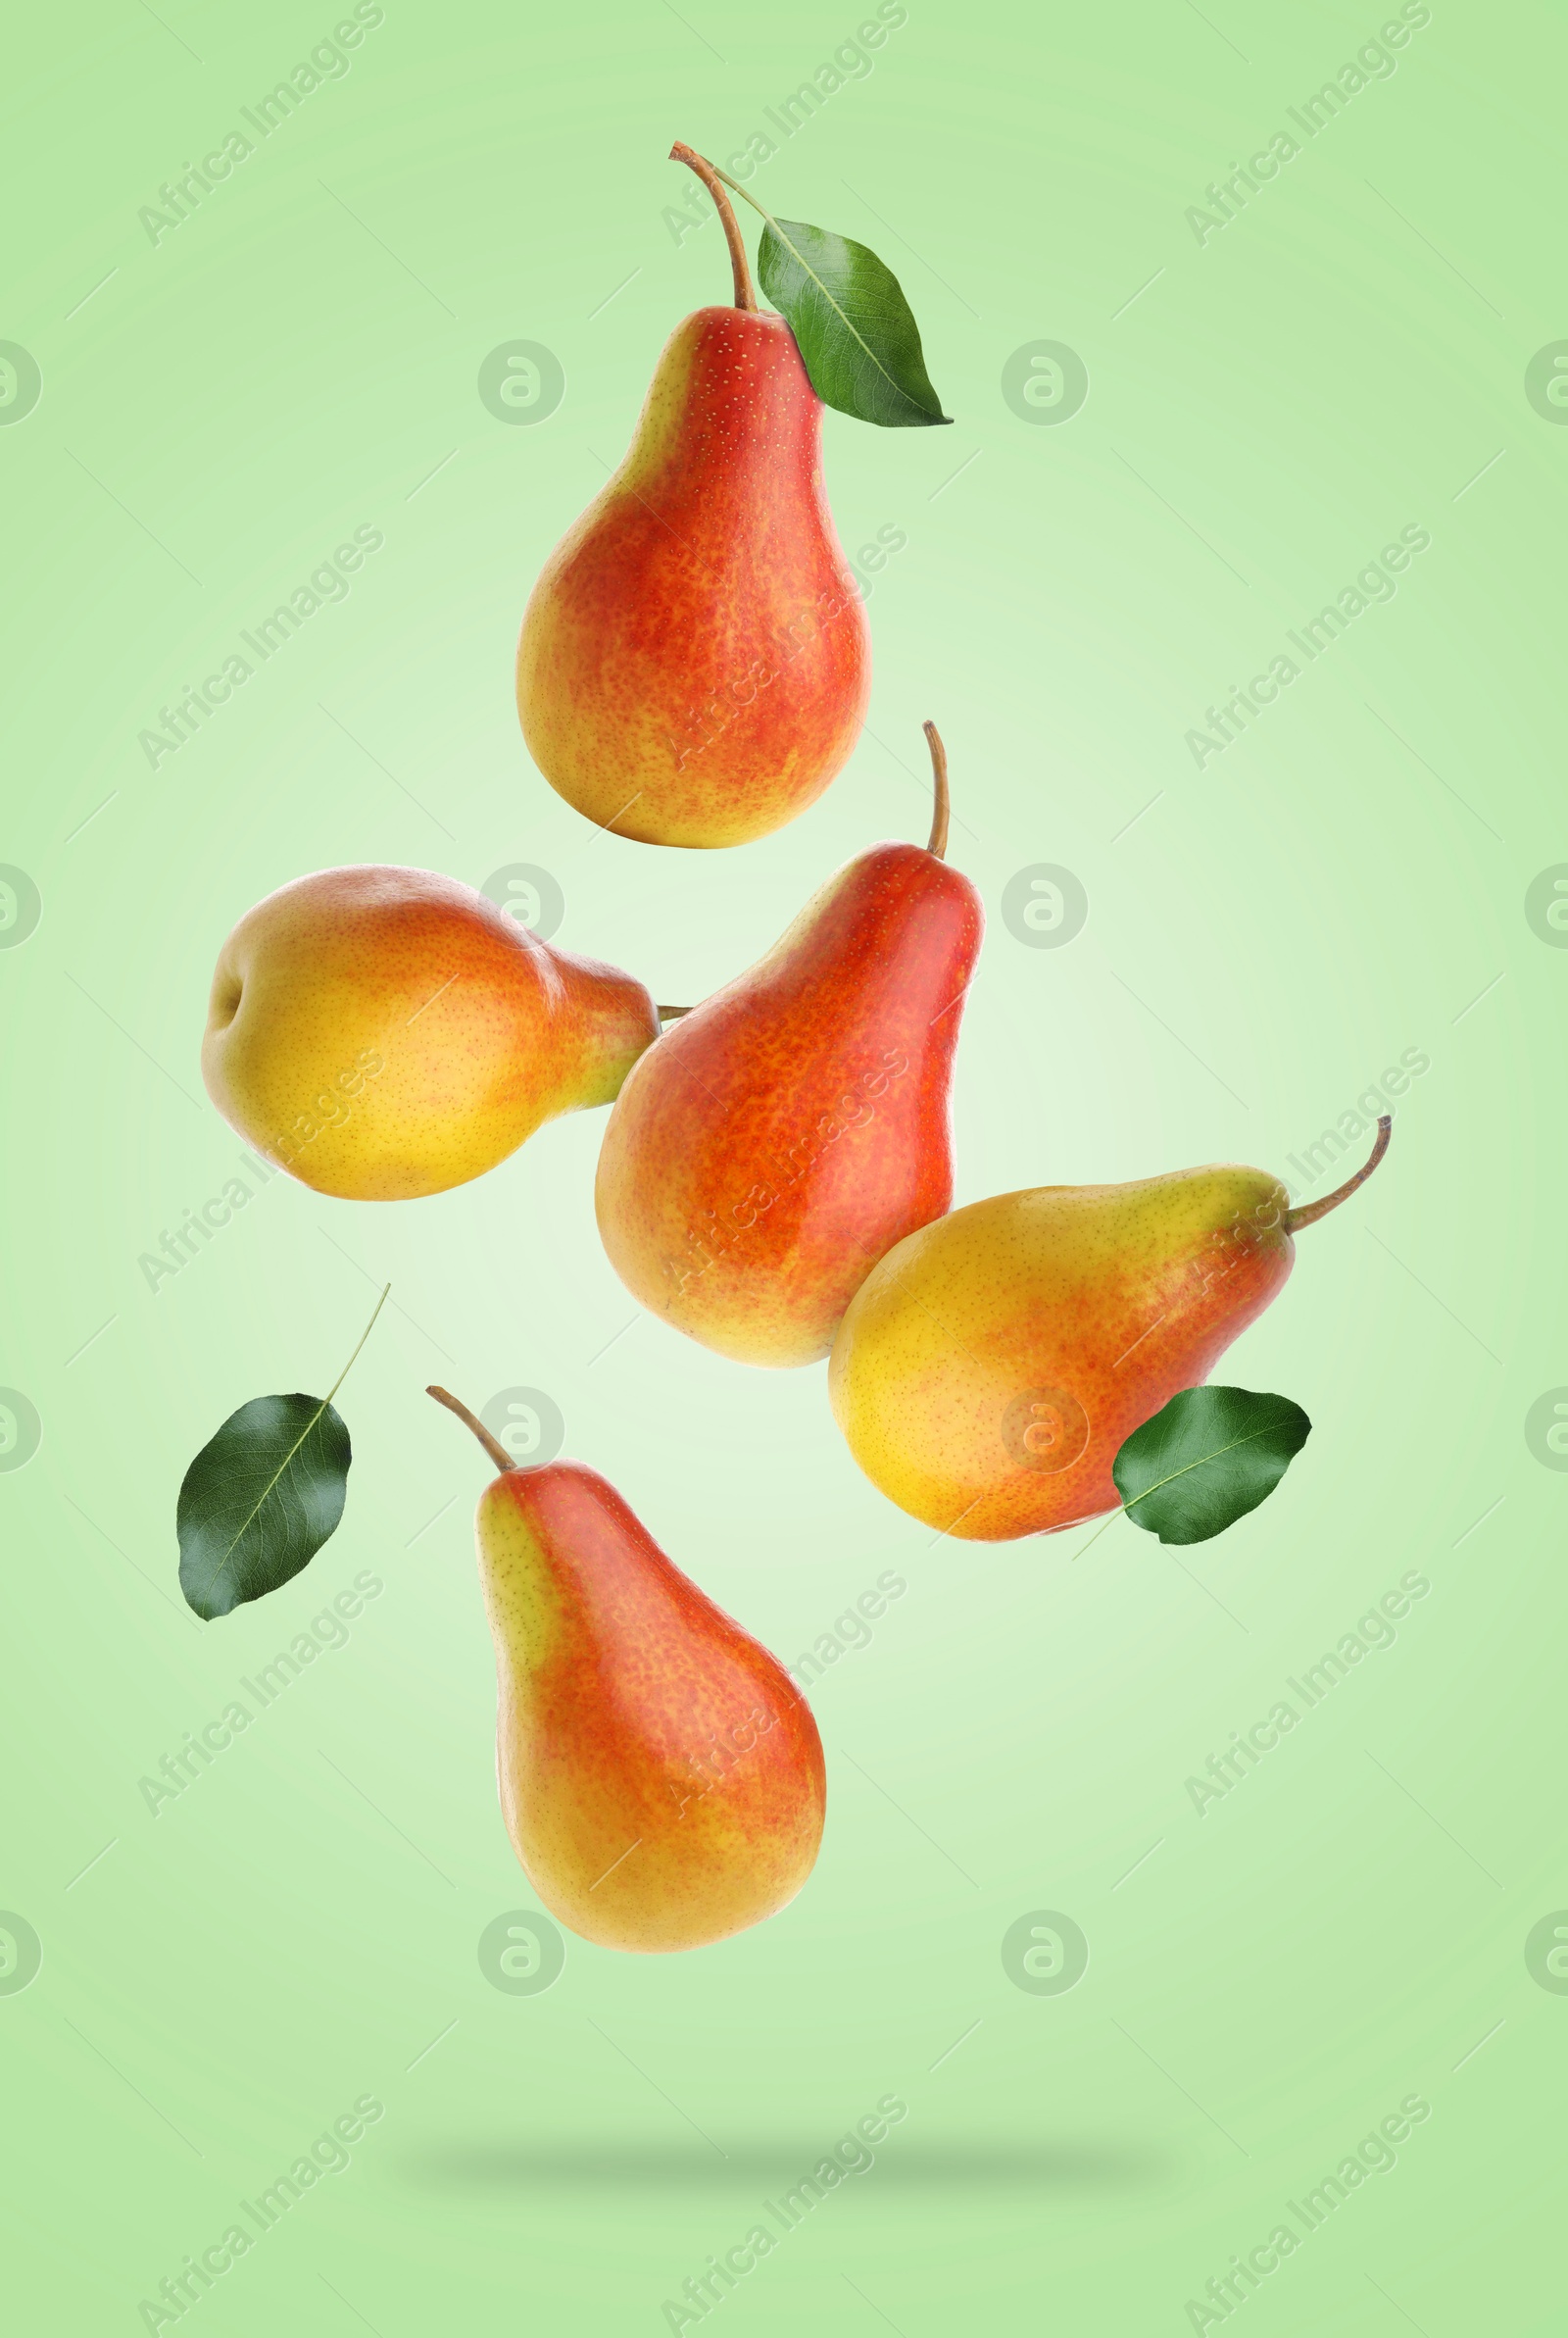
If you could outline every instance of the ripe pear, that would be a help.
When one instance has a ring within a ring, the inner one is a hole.
[[[514,1849],[544,1906],[573,1932],[604,1947],[648,1953],[694,1949],[728,1937],[778,1912],[802,1889],[816,1860],[825,1816],[825,1771],[820,1740],[809,1708],[776,1660],[676,1569],[613,1487],[596,1471],[570,1460],[520,1467],[457,1400],[435,1386],[428,1392],[468,1423],[502,1470],[481,1496],[476,1518],[478,1562],[498,1670],[497,1771],[503,1814]]]
[[[607,1252],[628,1289],[648,1310],[717,1352],[753,1365],[790,1368],[826,1356],[845,1309],[870,1268],[895,1244],[950,1208],[953,1186],[949,1095],[959,1023],[984,922],[976,889],[944,860],[948,822],[946,762],[934,725],[926,724],[938,782],[931,844],[880,843],[850,863],[821,888],[764,959],[675,1023],[631,1071],[605,1131],[596,1183],[596,1213]]]
[[[613,1100],[630,1066],[659,1033],[659,1017],[644,986],[613,968],[552,948],[472,888],[424,870],[358,865],[310,874],[281,887],[245,914],[222,948],[214,976],[202,1060],[203,1077],[216,1106],[256,1151],[317,1191],[354,1200],[397,1200],[431,1194],[475,1178],[514,1152],[546,1119]]]
[[[845,1313],[829,1365],[829,1392],[835,1416],[860,1467],[901,1509],[957,1538],[994,1541],[1059,1529],[1120,1506],[1110,1467],[1124,1439],[1180,1390],[1203,1382],[1223,1352],[1281,1289],[1295,1262],[1294,1235],[1338,1206],[1367,1178],[1387,1149],[1391,1120],[1384,1117],[1369,1162],[1338,1191],[1299,1209],[1268,1172],[1236,1166],[1205,1167],[1117,1186],[1038,1187],[968,1205],[902,1242],[870,1274]]]
[[[627,458],[543,566],[523,618],[516,659],[516,700],[525,740],[539,770],[560,794],[598,825],[647,843],[701,848],[736,846],[782,826],[815,800],[849,757],[861,727],[869,692],[869,635],[859,588],[837,540],[820,471],[820,405],[785,319],[758,311],[739,232],[720,184],[710,180],[732,249],[736,305],[704,308],[683,320],[665,344]]]

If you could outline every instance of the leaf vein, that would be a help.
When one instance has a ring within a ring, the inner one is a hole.
[[[201,1593],[204,1601],[210,1598],[213,1587],[229,1566],[247,1530],[263,1509],[279,1480],[291,1467],[302,1446],[311,1435],[326,1411],[330,1399],[320,1400],[310,1421],[285,1456],[232,1537],[218,1567]],[[262,1541],[262,1554],[265,1559],[265,1524],[260,1530]]]
[[[834,314],[838,316],[869,363],[887,383],[896,396],[918,413],[928,413],[928,409],[910,395],[881,362],[860,333],[855,323],[776,221],[769,220],[769,225]]]
[[[1134,1506],[1184,1474],[1219,1459],[1225,1454],[1268,1434],[1287,1423],[1287,1417],[1282,1416],[1226,1444],[1200,1455],[1155,1481],[1123,1505],[1129,1512]]]

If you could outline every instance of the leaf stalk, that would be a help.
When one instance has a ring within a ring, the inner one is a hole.
[[[329,1406],[367,1341],[385,1303],[390,1290],[390,1281],[383,1288],[374,1311],[360,1340],[323,1403],[323,1410]]]

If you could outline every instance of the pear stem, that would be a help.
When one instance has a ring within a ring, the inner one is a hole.
[[[934,722],[926,720],[923,729],[930,748],[934,780],[934,809],[928,850],[936,858],[944,860],[948,841],[950,819],[950,797],[947,757],[945,747]]]
[[[710,195],[724,231],[732,268],[735,307],[743,312],[757,313],[759,306],[753,286],[746,247],[719,174],[714,167],[688,145],[678,141],[671,148],[669,158],[687,166],[699,176]]]
[[[512,1473],[519,1467],[514,1460],[467,1407],[439,1385],[428,1385],[426,1393],[464,1421],[477,1439],[502,1473]]]
[[[662,1023],[688,1016],[692,1011],[690,1007],[657,1004],[656,1013]]]
[[[1389,1146],[1392,1128],[1392,1115],[1379,1116],[1377,1139],[1368,1160],[1358,1171],[1335,1191],[1313,1203],[1285,1213],[1282,1221],[1286,1233],[1292,1235],[1329,1214],[1364,1183],[1381,1162]]]
[[[386,1301],[391,1286],[389,1281],[383,1288],[372,1316],[350,1358],[335,1381],[324,1403],[329,1406],[336,1395],[358,1356],[363,1349]]]

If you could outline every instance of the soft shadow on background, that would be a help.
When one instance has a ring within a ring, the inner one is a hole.
[[[693,2186],[787,2188],[813,2169],[831,2148],[817,2135],[729,2143],[723,2153],[694,2136],[689,2142],[554,2142],[532,2138],[457,2139],[399,2156],[397,2169],[408,2182],[426,2190],[591,2189],[605,2184],[686,2191]],[[969,2186],[994,2192],[1137,2192],[1158,2188],[1178,2173],[1178,2162],[1169,2154],[1138,2141],[1055,2141],[888,2143],[877,2148],[874,2167],[847,2180],[874,2175],[878,2191],[961,2190]]]

